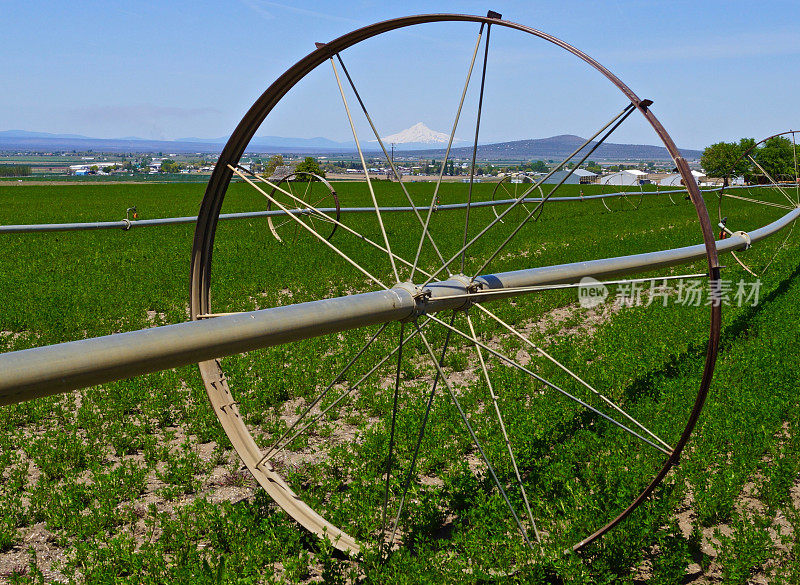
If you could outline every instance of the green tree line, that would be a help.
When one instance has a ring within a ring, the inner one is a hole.
[[[705,149],[701,158],[701,165],[708,176],[713,177],[743,176],[747,182],[766,182],[786,180],[793,180],[796,175],[800,151],[793,141],[785,137],[780,136],[769,139],[755,148],[756,142],[751,138],[743,138],[736,142],[720,142],[710,145]]]
[[[16,177],[31,176],[31,165],[0,165],[0,177]]]

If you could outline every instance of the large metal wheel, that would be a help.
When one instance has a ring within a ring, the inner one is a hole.
[[[603,206],[610,212],[638,210],[641,205],[643,199],[644,191],[643,185],[629,186],[623,185],[603,184],[603,195],[613,195],[602,199]]]
[[[522,180],[509,175],[502,178],[495,186],[492,192],[492,202],[497,203],[491,207],[496,219],[513,204],[519,197],[523,191],[527,191],[530,185],[526,187]],[[516,221],[516,223],[522,222],[530,212],[531,203],[526,202],[522,202],[512,210],[512,216],[505,219],[498,219],[502,222],[509,221]],[[544,192],[541,186],[538,186],[536,191],[530,195],[533,197],[544,198]]]
[[[328,240],[332,238],[337,228],[337,223],[340,219],[340,207],[338,197],[335,190],[326,179],[314,173],[302,172],[293,172],[281,178],[271,190],[267,202],[268,211],[280,210],[279,205],[294,213],[308,218],[308,223],[316,233]],[[299,237],[307,237],[306,231],[300,229],[299,223],[285,215],[276,220],[271,216],[267,217],[269,229],[277,241],[295,243]],[[319,210],[319,214],[311,212],[312,207]]]
[[[724,179],[723,185],[717,194],[717,214],[720,239],[726,239],[731,233],[740,232],[746,233],[778,218],[795,208],[800,207],[800,180],[797,149],[798,131],[786,131],[766,138],[748,147],[732,164]],[[760,277],[768,270],[780,253],[791,242],[795,221],[785,236],[774,241],[761,242],[754,249],[731,253],[738,264],[752,276]],[[764,155],[764,147],[773,152]]]
[[[256,374],[257,367],[240,356],[198,364],[213,409],[244,464],[277,504],[306,529],[329,540],[340,550],[356,554],[365,545],[390,549],[399,542],[421,546],[418,536],[435,517],[440,524],[425,545],[468,554],[477,570],[494,564],[505,570],[525,562],[532,551],[579,550],[611,530],[652,494],[679,459],[700,414],[712,378],[720,331],[720,304],[701,309],[708,332],[706,363],[697,390],[669,417],[636,418],[647,410],[625,396],[627,378],[618,385],[585,360],[578,373],[569,356],[559,359],[536,329],[528,330],[503,313],[504,300],[490,310],[492,299],[524,294],[533,299],[564,293],[561,284],[521,287],[497,296],[480,296],[481,287],[500,276],[486,271],[526,257],[527,266],[542,266],[515,248],[523,231],[541,215],[543,204],[527,203],[514,222],[511,217],[540,186],[530,185],[497,211],[467,209],[462,223],[442,210],[434,212],[443,175],[421,195],[408,193],[406,183],[390,183],[397,196],[417,203],[422,196],[428,212],[381,213],[385,195],[372,184],[364,161],[368,182],[358,184],[364,199],[372,201],[375,213],[344,216],[335,246],[295,213],[291,219],[317,243],[317,249],[299,248],[289,263],[336,262],[349,281],[324,283],[345,314],[349,304],[361,302],[360,292],[384,289],[388,299],[397,291],[413,294],[419,308],[399,322],[380,313],[343,336],[313,329],[314,304],[308,304],[309,328],[317,338],[266,356],[273,369]],[[635,112],[641,115],[675,159],[697,213],[696,239],[705,242],[707,279],[712,287],[720,280],[714,235],[700,192],[675,144],[643,101],[600,63],[559,39],[491,13],[486,17],[449,14],[420,15],[390,20],[356,30],[318,48],[279,77],[252,106],[226,144],[210,180],[198,218],[192,258],[191,318],[213,318],[211,265],[212,251],[217,262],[231,245],[215,242],[219,214],[233,175],[245,180],[254,194],[282,207],[270,193],[292,194],[267,180],[247,175],[238,162],[258,128],[293,87],[321,65],[328,64],[358,146],[359,140],[351,110],[361,109],[388,163],[392,164],[353,75],[345,68],[344,51],[392,31],[434,23],[460,23],[477,37],[450,138],[454,136],[481,43],[485,43],[476,128],[480,122],[490,32],[501,28],[561,49],[598,72],[623,94],[622,110],[551,172],[584,162],[598,145]],[[429,509],[427,489],[451,493],[453,510]],[[562,457],[564,477],[540,477],[538,464]],[[300,282],[294,290],[274,296],[277,304],[308,302]],[[446,299],[453,310],[438,316],[425,308],[429,298]],[[567,456],[561,449],[577,436],[592,448]],[[472,201],[473,176],[459,185],[463,201]],[[278,273],[264,276],[265,288],[287,286]],[[573,491],[592,504],[571,506]],[[610,473],[606,458],[625,457]],[[669,418],[666,436],[653,426]],[[425,429],[437,428],[435,444]],[[545,197],[558,196],[559,183]],[[467,382],[459,372],[474,372]],[[492,517],[490,525],[475,520]],[[289,366],[299,359],[303,368]]]

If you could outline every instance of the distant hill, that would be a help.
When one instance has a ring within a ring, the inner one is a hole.
[[[585,139],[575,135],[561,135],[542,139],[533,139],[478,145],[477,158],[485,160],[563,159],[584,143]],[[671,160],[665,147],[648,145],[620,144],[605,142],[589,157],[593,160]],[[455,158],[469,158],[472,154],[472,147],[460,147],[451,149],[451,156]],[[682,155],[688,160],[696,160],[700,158],[702,151],[681,148]],[[444,149],[416,151],[416,154],[435,157],[444,155]],[[577,155],[582,156],[597,143],[592,142]]]
[[[177,140],[150,140],[133,137],[101,139],[71,134],[54,134],[16,130],[0,131],[0,151],[59,151],[64,150],[148,153],[154,152],[175,153],[196,153],[213,154],[221,151],[227,139],[223,137],[210,139],[188,138]],[[563,135],[547,138],[478,145],[477,157],[482,160],[498,160],[563,159],[581,145],[585,139],[574,135]],[[257,152],[295,154],[349,154],[355,151],[353,143],[334,141],[323,137],[311,138],[299,138],[268,136],[256,136],[247,150]],[[604,143],[591,156],[591,160],[670,160],[665,148],[660,146]],[[445,151],[444,147],[432,148],[428,147],[421,150],[415,149],[412,154],[424,157],[442,157]],[[465,159],[471,158],[472,146],[459,146],[451,149],[451,157]],[[683,156],[689,160],[698,160],[702,154],[699,150],[681,149]],[[365,144],[364,148],[374,155],[380,151],[374,142]],[[418,142],[408,142],[405,146],[427,146]]]
[[[92,138],[79,135],[10,130],[0,132],[0,151],[51,150],[55,151],[64,150],[149,153],[154,152],[177,153],[194,153],[215,154],[220,152],[227,141],[227,137],[209,139],[189,138],[174,140],[152,140],[135,137],[115,138]],[[354,149],[350,144],[337,142],[324,138],[291,138],[267,136],[256,136],[251,143],[250,150],[305,154],[312,154],[326,152],[349,152]]]
[[[19,130],[9,130],[5,131],[0,131],[0,137],[9,138],[11,139],[18,138],[22,139],[37,138],[78,139],[86,139],[89,137],[75,134],[55,134],[42,132],[38,132]]]

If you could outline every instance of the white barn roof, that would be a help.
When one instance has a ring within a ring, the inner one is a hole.
[[[639,185],[639,180],[647,174],[637,170],[624,170],[600,178],[599,182],[602,184],[619,185]]]
[[[546,184],[557,184],[563,182],[566,184],[573,184],[590,183],[594,181],[590,180],[597,175],[584,169],[575,169],[571,171],[567,170],[561,170],[554,173],[547,179],[543,182]]]
[[[681,175],[677,173],[673,173],[663,178],[659,181],[659,185],[666,186],[679,186],[683,185],[682,179]],[[706,176],[705,174],[694,170],[690,171],[697,181],[698,180]]]

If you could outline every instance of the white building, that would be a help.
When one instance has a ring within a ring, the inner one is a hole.
[[[78,175],[87,175],[91,171],[91,167],[97,167],[97,169],[105,173],[108,167],[120,166],[118,162],[94,162],[93,163],[73,165],[69,166],[69,174]],[[82,157],[85,159],[88,157]]]
[[[665,176],[667,177],[660,179],[659,186],[682,186],[683,184],[682,179],[680,174],[676,173]],[[701,180],[701,179],[706,177],[706,174],[693,170],[691,172],[698,184]]]
[[[546,180],[543,182],[546,184],[558,184],[564,181],[564,184],[590,184],[595,182],[597,175],[587,170],[578,168],[578,169],[557,171]]]
[[[614,185],[633,186],[642,184],[641,181],[643,181],[647,173],[634,169],[629,170],[623,170],[600,178],[599,184]]]

